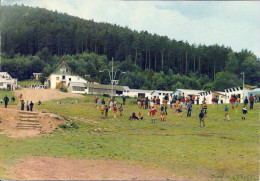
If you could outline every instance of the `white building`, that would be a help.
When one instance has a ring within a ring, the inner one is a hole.
[[[245,84],[244,89],[243,91],[243,87],[237,87],[229,88],[224,90],[226,95],[227,95],[227,99],[228,99],[227,103],[229,103],[229,101],[232,95],[234,95],[240,98],[240,103],[243,103],[244,98],[247,96],[247,97],[249,96],[249,92],[253,90],[255,87],[256,89],[256,86],[252,86],[246,85]]]
[[[137,97],[135,98],[142,97],[148,97],[150,100],[151,96],[151,92],[152,94],[153,90],[148,90],[132,89],[126,89],[126,92],[123,93],[123,95],[131,97]]]
[[[0,89],[13,90],[18,87],[18,84],[17,79],[13,78],[6,72],[0,72]]]
[[[69,83],[73,82],[74,83],[88,83],[88,81],[84,79],[72,71],[72,69],[64,62],[62,62],[54,72],[50,74],[49,78],[48,76],[46,83],[44,84],[47,85],[48,88],[55,89],[59,88],[64,87],[68,88],[69,84]]]
[[[227,103],[229,102],[225,92],[213,91],[206,91],[198,93],[200,94],[200,97],[199,104],[203,104],[202,103],[205,97],[205,99],[207,104],[212,104],[212,100],[213,98],[217,98],[218,99],[218,103],[221,103],[221,98],[223,101],[223,103]]]
[[[178,89],[172,94],[177,96],[178,95],[184,95],[185,97],[190,96],[194,96],[192,95],[199,96],[201,95],[198,93],[203,92],[205,91],[203,90],[197,90],[183,89]]]

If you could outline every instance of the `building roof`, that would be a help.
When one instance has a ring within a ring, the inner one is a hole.
[[[154,91],[152,90],[147,90],[135,89],[131,89],[128,91],[132,92],[145,93],[151,93]]]
[[[130,91],[130,88],[127,86],[121,86],[125,89],[123,90]]]
[[[82,88],[87,87],[83,84],[85,83],[80,82],[71,82],[70,81],[69,86],[74,87],[84,87]]]
[[[194,95],[192,94],[197,95],[202,92],[206,92],[203,90],[197,90],[183,89],[177,89],[174,93],[174,94],[178,91],[179,91],[185,94]]]
[[[98,84],[96,84],[84,83],[84,86],[89,88],[104,89],[110,89],[111,90],[112,89],[112,85]],[[113,86],[113,89],[116,90],[120,91],[124,91],[124,88],[121,86]]]

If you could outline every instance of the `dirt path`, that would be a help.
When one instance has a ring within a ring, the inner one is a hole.
[[[50,180],[59,179],[74,180],[79,179],[90,180],[148,180],[160,180],[173,179],[175,175],[168,170],[159,168],[145,167],[141,166],[137,164],[130,164],[122,161],[104,160],[96,160],[74,159],[63,158],[43,157],[33,157],[20,162],[10,171],[10,175],[13,175],[14,179],[27,180],[27,179],[34,180]]]
[[[36,89],[24,88],[22,89],[13,91],[16,96],[18,97],[22,94],[23,95],[22,99],[26,101],[27,100],[32,101],[35,103],[39,101],[40,99],[42,102],[47,101],[54,100],[59,99],[57,100],[62,99],[70,97],[75,98],[80,98],[84,97],[83,95],[68,93],[62,92],[56,89]]]

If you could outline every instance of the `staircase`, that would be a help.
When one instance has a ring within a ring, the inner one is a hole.
[[[20,129],[40,129],[41,131],[42,126],[40,124],[38,119],[39,113],[35,112],[24,111],[20,111],[19,113],[20,119],[19,117],[19,122],[17,124],[17,128]]]

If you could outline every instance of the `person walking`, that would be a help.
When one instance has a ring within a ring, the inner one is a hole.
[[[191,117],[192,105],[190,102],[187,106],[188,112],[187,113],[187,117]]]
[[[28,99],[25,104],[26,106],[26,110],[29,111],[30,111],[30,107]]]
[[[202,109],[199,115],[200,122],[199,123],[199,128],[201,128],[201,121],[203,124],[204,128],[206,128],[204,120],[204,113]]]
[[[254,99],[254,98],[251,93],[249,98],[250,104],[250,109],[253,109]]]
[[[31,100],[30,107],[30,111],[33,111],[33,108],[34,104]]]
[[[21,100],[21,110],[24,111],[24,107],[25,103],[24,100]]]
[[[5,106],[5,108],[7,108],[9,100],[9,97],[8,99],[7,94],[4,98]]]
[[[228,119],[229,120],[230,120],[229,115],[229,109],[227,105],[226,105],[224,109],[225,113],[225,115],[224,113],[225,119],[224,120]]]
[[[243,114],[242,119],[244,119],[245,121],[247,112],[247,106],[243,106],[245,107],[242,109]]]

